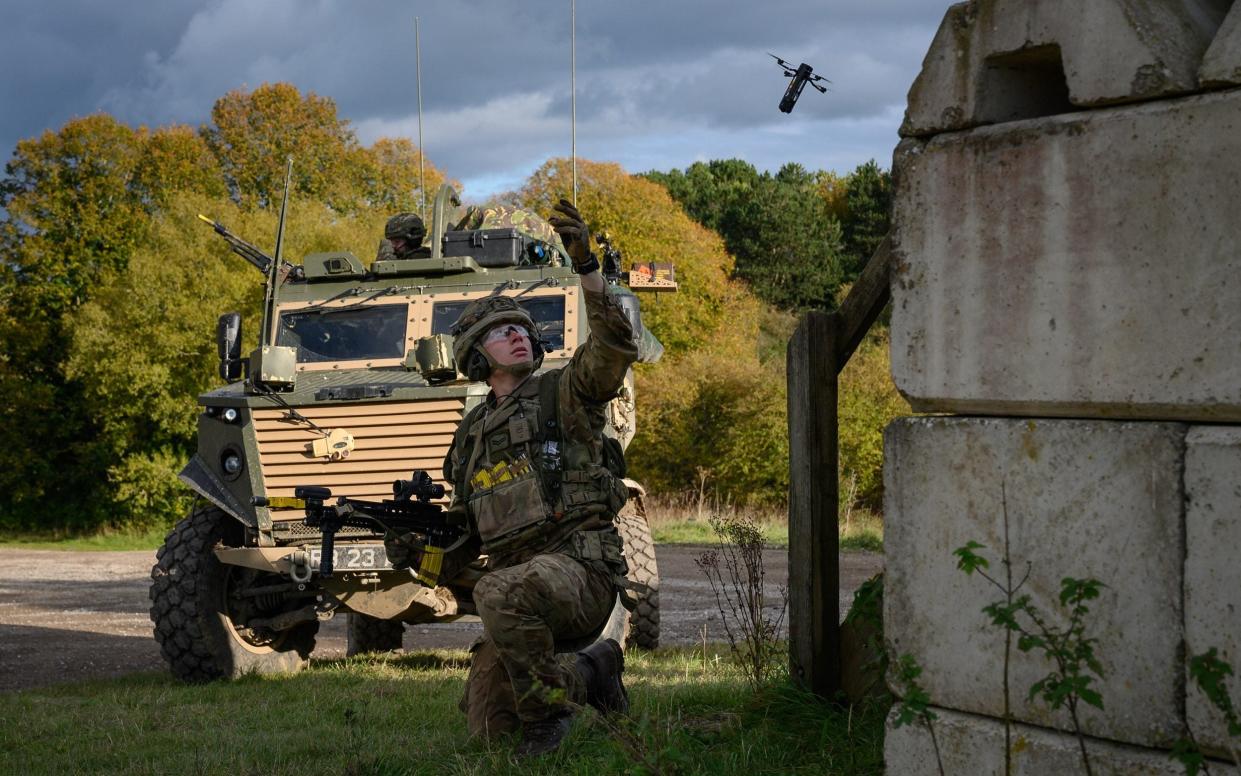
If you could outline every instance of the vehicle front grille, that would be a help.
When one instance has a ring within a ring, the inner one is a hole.
[[[403,402],[340,404],[296,408],[297,412],[327,432],[341,427],[354,437],[355,447],[346,459],[334,461],[312,455],[312,443],[323,435],[280,408],[255,410],[254,422],[265,491],[268,497],[293,496],[296,486],[327,486],[335,496],[372,500],[392,498],[392,483],[398,479],[408,479],[414,470],[427,470],[435,481],[451,489],[442,479],[442,464],[464,410],[463,398]],[[305,514],[296,510],[272,510],[273,521],[302,519]]]
[[[298,520],[280,520],[274,523],[274,533],[278,542],[284,543],[315,540],[321,537],[322,533],[320,529],[307,526],[300,520],[302,514],[298,513]],[[371,529],[346,526],[336,532],[335,537],[340,538],[369,537],[377,535],[382,535],[383,531],[379,528]]]

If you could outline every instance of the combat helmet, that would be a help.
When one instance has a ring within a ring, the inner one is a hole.
[[[405,239],[415,246],[421,243],[426,234],[426,229],[423,219],[415,213],[400,213],[390,218],[386,223],[384,231],[384,237],[389,240],[396,239]]]
[[[533,361],[532,371],[537,370],[542,363],[546,348],[530,315],[511,297],[495,295],[472,301],[463,311],[451,330],[454,339],[453,354],[459,369],[472,381],[485,381],[496,365],[481,343],[483,336],[497,325],[507,323],[523,325],[530,333],[531,353]]]

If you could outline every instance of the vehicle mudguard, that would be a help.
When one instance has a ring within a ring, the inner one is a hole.
[[[253,509],[241,504],[218,477],[210,470],[200,455],[196,453],[178,475],[185,484],[224,511],[251,528],[257,528],[257,519]]]

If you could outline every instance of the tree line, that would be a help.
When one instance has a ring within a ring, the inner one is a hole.
[[[194,451],[198,394],[216,386],[214,327],[217,314],[234,308],[256,322],[262,298],[261,278],[195,218],[203,212],[262,246],[273,236],[286,156],[293,155],[295,183],[285,247],[289,258],[324,250],[350,250],[368,260],[391,213],[418,208],[419,150],[405,139],[382,139],[364,148],[330,99],[277,83],[221,96],[204,126],[130,127],[103,113],[87,116],[18,143],[0,185],[0,385],[7,400],[0,408],[0,528],[88,531],[106,527],[146,528],[170,524],[184,512],[190,495],[175,475]],[[782,351],[798,309],[832,304],[842,285],[854,277],[886,222],[887,176],[872,163],[843,178],[790,165],[770,176],[739,160],[711,162],[679,171],[632,176],[614,164],[579,160],[579,202],[596,230],[607,231],[628,261],[675,261],[682,290],[644,303],[644,319],[668,349],[664,362],[638,370],[639,431],[629,455],[636,474],[659,493],[697,488],[705,481],[734,501],[782,503],[788,488]],[[569,161],[555,158],[533,173],[522,189],[501,197],[543,213],[571,187]],[[869,387],[859,393],[865,425],[892,412],[898,398],[886,380],[886,348],[871,348]],[[841,440],[845,467],[870,467],[871,499],[877,498],[873,438],[858,456]],[[427,189],[433,193],[446,175],[427,161]],[[252,324],[245,336],[247,349],[258,340]],[[851,405],[845,388],[841,413]]]

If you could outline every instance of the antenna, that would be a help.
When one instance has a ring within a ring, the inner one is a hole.
[[[571,6],[571,135],[572,198],[572,202],[576,208],[578,189],[576,159],[576,90],[575,86],[576,72],[576,47],[575,43],[576,21],[575,0],[571,0]]]
[[[416,72],[418,115],[418,134],[420,181],[420,196],[421,200],[420,215],[425,222],[426,195],[425,180],[425,153],[423,139],[422,116],[420,51],[420,18],[416,16],[415,21],[416,45]]]
[[[271,345],[275,344],[277,287],[280,281],[279,273],[282,260],[282,250],[293,163],[293,158],[290,154],[287,158],[287,163],[283,197],[279,218],[274,257],[270,265],[266,291],[266,297],[264,313],[265,318],[264,339],[263,345]]]

